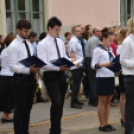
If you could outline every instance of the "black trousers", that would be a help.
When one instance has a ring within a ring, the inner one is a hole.
[[[126,98],[125,113],[125,132],[127,132],[134,133],[134,76],[124,76],[124,84],[126,91]]]
[[[65,94],[67,87],[66,81],[66,77],[64,72],[45,72],[43,77],[44,81],[44,83],[45,85],[51,100],[50,118],[51,124],[50,134],[60,134],[61,132],[61,121],[63,112],[63,108],[64,102]]]
[[[91,58],[86,57],[85,60],[86,69],[88,82],[89,86],[88,84],[89,91],[89,95],[90,101],[92,104],[92,102],[97,100],[98,98],[96,92],[96,71],[91,68]]]
[[[71,103],[73,103],[77,102],[77,96],[79,91],[81,80],[82,80],[83,70],[81,67],[80,69],[76,69],[72,70],[73,76],[73,82],[71,86],[72,93],[71,94]]]
[[[32,107],[34,94],[36,89],[36,82],[34,76],[35,75],[27,75],[15,74],[13,77],[13,82],[12,84],[14,96],[14,103],[15,107],[14,114],[14,130],[15,134],[29,134],[28,130],[30,118],[30,114]]]

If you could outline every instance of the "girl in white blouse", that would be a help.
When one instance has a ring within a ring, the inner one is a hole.
[[[113,66],[113,63],[111,62],[114,58],[114,53],[113,55],[112,51],[109,46],[113,42],[114,36],[112,32],[108,31],[108,28],[104,28],[102,31],[102,44],[98,45],[98,47],[94,50],[93,55],[92,61],[91,63],[91,67],[96,70],[96,86],[97,94],[99,99],[98,110],[98,114],[100,122],[100,125],[99,130],[102,131],[109,132],[113,130],[115,130],[115,128],[114,128],[110,125],[108,123],[110,108],[111,101],[114,93],[114,79],[115,75],[114,72],[113,72],[106,68],[109,67]]]
[[[1,70],[0,73],[0,111],[3,111],[4,112],[3,116],[2,120],[1,118],[2,123],[8,122],[12,122],[13,120],[9,117],[9,113],[10,114],[12,109],[14,108],[13,97],[13,91],[11,83],[12,84],[13,71],[12,73],[9,68],[8,61],[7,48],[8,46],[12,41],[15,37],[16,36],[12,33],[11,33],[5,38],[4,42],[6,45],[6,46],[2,51],[0,57]]]
[[[120,94],[120,106],[121,120],[121,126],[124,127],[125,127],[125,110],[126,96],[126,92],[125,94],[126,90],[124,84],[124,80],[123,82],[124,76],[122,74],[122,70],[119,76],[119,80]],[[120,54],[121,45],[123,41],[128,35],[128,27],[122,27],[119,34],[118,44],[121,44],[119,45],[118,46],[117,51],[117,55],[121,55]]]

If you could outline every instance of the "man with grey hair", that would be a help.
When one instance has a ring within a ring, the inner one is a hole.
[[[133,17],[128,20],[128,32],[130,33],[128,37],[124,40],[121,46],[120,55],[120,61],[122,68],[122,73],[124,76],[124,84],[126,92],[126,96],[125,113],[125,134],[134,134],[134,17]]]
[[[95,80],[96,82],[95,78],[96,80],[95,74],[96,76],[96,71],[91,68],[91,62],[94,49],[100,44],[101,44],[101,40],[100,40],[102,37],[102,31],[101,33],[102,28],[97,26],[97,27],[94,28],[93,32],[93,36],[90,38],[89,39],[85,47],[85,62],[87,75],[89,87],[89,104],[94,105],[92,106],[97,106],[98,102],[98,98],[96,94],[96,85]]]

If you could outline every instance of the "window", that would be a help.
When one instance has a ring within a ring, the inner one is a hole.
[[[5,0],[6,4],[5,3],[6,7],[6,17],[7,33],[13,32],[16,33],[16,25],[18,21],[18,20],[23,18],[29,20],[32,24],[32,31],[36,32],[38,35],[39,37],[39,34],[45,30],[44,27],[44,0]]]
[[[134,0],[120,0],[120,14],[121,26],[125,26],[128,19],[132,17],[134,14],[134,7],[133,9],[134,5]]]

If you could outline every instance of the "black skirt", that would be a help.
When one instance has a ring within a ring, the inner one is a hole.
[[[105,96],[109,95],[113,95],[114,93],[115,85],[114,81],[114,77],[109,78],[105,77],[96,77],[96,87],[97,95]]]
[[[0,111],[4,111],[2,112],[10,114],[12,110],[14,107],[13,99],[13,95],[12,84],[11,86],[12,82],[12,76],[0,76]]]
[[[120,93],[125,93],[126,91],[125,87],[124,86],[124,75],[123,77],[122,73],[120,73],[119,78],[119,85]]]

